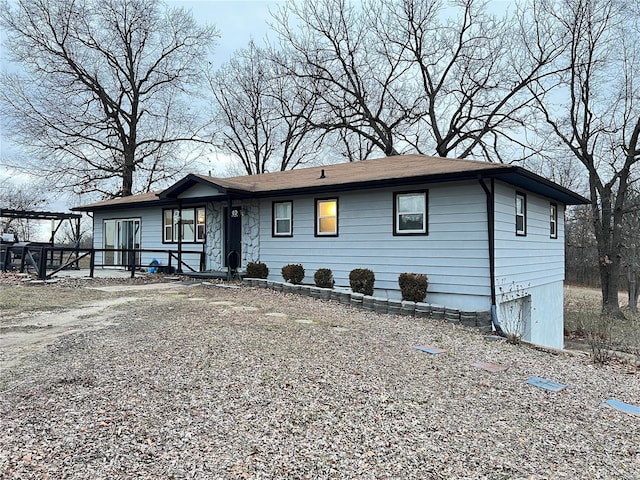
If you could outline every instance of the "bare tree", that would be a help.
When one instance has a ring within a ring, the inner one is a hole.
[[[313,116],[306,119],[311,125],[326,132],[344,131],[334,137],[344,146],[343,139],[349,139],[349,147],[353,146],[353,133],[363,139],[362,153],[373,154],[366,145],[373,145],[376,151],[388,155],[409,151],[464,158],[474,156],[493,161],[526,160],[537,152],[526,136],[531,117],[529,84],[553,74],[555,60],[565,48],[562,38],[554,32],[552,24],[538,19],[536,5],[525,4],[512,14],[492,15],[486,1],[462,0],[445,3],[439,0],[366,0],[360,4],[337,0],[289,2],[275,17],[275,29],[291,63],[290,74],[297,79],[302,88],[312,89],[321,101]],[[538,39],[537,43],[527,42],[531,37]],[[347,147],[347,155],[354,151]]]
[[[8,178],[0,181],[0,209],[28,211],[38,210],[46,206],[49,198],[43,186],[34,183],[26,184],[19,184]],[[29,240],[35,230],[36,225],[27,219],[5,217],[5,218],[0,217],[0,233],[13,233],[21,240]]]
[[[564,230],[566,246],[565,250],[565,279],[568,283],[592,287],[599,287],[600,281],[598,270],[598,261],[597,246],[593,228],[592,212],[589,205],[580,205],[567,210],[565,215]]]
[[[282,70],[281,63],[273,61],[279,55],[259,47],[251,41],[246,49],[238,50],[231,60],[209,76],[209,84],[213,96],[215,123],[220,127],[215,135],[220,138],[218,147],[240,159],[247,174],[258,174],[270,171],[282,171],[295,168],[313,160],[318,148],[313,129],[305,120],[315,108],[318,98],[300,90]]]
[[[422,102],[419,106],[425,113],[419,129],[405,139],[418,151],[443,156],[484,158],[489,161],[509,162],[526,159],[535,153],[525,135],[530,114],[528,107],[531,97],[527,87],[535,80],[546,77],[552,71],[554,59],[563,51],[564,46],[549,24],[538,19],[536,9],[526,4],[513,13],[506,13],[501,16],[491,14],[489,2],[476,0],[458,0],[445,4],[438,0],[384,0],[383,14],[376,25],[379,42],[396,47],[388,49],[414,68],[420,85]],[[524,41],[534,35],[537,40],[535,44]]]
[[[8,51],[24,69],[24,75],[8,75],[3,78],[0,96],[3,115],[10,119],[10,129],[15,140],[32,155],[33,161],[13,166],[40,172],[53,185],[80,193],[99,192],[106,196],[124,196],[152,188],[155,184],[173,176],[181,169],[175,162],[183,144],[197,138],[196,114],[185,101],[190,90],[199,80],[198,64],[203,58],[217,35],[214,28],[198,26],[190,13],[182,9],[167,9],[157,0],[18,0],[3,3],[0,13],[1,25],[6,29]]]
[[[358,161],[369,158],[373,153],[375,149],[375,144],[369,139],[345,129],[335,131],[332,135],[326,135],[326,142],[333,141],[331,147],[341,158],[345,158],[350,162]]]
[[[631,312],[638,313],[637,305],[640,294],[640,196],[637,191],[632,191],[628,196],[628,201],[625,209],[627,213],[624,217],[623,230],[623,235],[624,241],[622,247],[623,256],[621,266],[626,272],[628,303]]]
[[[551,132],[567,152],[583,164],[588,174],[592,216],[599,260],[599,267],[604,311],[613,315],[620,315],[618,295],[623,253],[623,228],[629,192],[640,158],[640,105],[637,93],[640,71],[640,54],[637,47],[640,42],[639,13],[636,3],[613,0],[565,0],[542,5],[541,13],[554,21],[557,30],[566,36],[569,47],[562,59],[564,72],[551,82],[538,82],[534,89],[538,108],[542,113]]]
[[[369,2],[364,8],[342,0],[304,0],[289,3],[276,13],[274,27],[279,36],[283,52],[288,62],[282,64],[297,81],[299,90],[305,90],[318,98],[318,106],[304,118],[311,126],[326,133],[345,131],[358,135],[384,155],[399,154],[403,148],[398,145],[399,132],[409,131],[419,118],[416,108],[418,100],[411,82],[403,79],[408,69],[400,54],[389,54],[388,46],[375,37],[372,25],[377,22],[380,9],[376,2]],[[342,133],[337,138],[346,138],[350,136]]]

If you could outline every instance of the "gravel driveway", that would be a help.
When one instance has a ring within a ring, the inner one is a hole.
[[[109,312],[106,328],[58,337],[53,345],[0,375],[0,478],[128,479],[133,478],[284,479],[597,478],[640,479],[640,418],[600,405],[608,398],[640,404],[640,376],[635,369],[623,365],[593,366],[586,358],[546,352],[496,341],[464,327],[429,320],[376,314],[321,300],[257,288],[226,289],[197,285],[172,290],[119,292],[140,298],[134,303],[116,305]],[[525,383],[533,375],[567,384],[567,388],[554,394]],[[471,365],[480,360],[510,367],[505,373],[490,373]],[[431,355],[415,350],[414,345],[432,344],[447,350],[443,355]]]

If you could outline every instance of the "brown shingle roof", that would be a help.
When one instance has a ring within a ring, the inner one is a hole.
[[[367,188],[474,179],[478,176],[492,177],[561,201],[568,204],[587,203],[586,199],[554,183],[515,165],[500,164],[471,160],[454,159],[421,155],[402,155],[356,162],[336,164],[279,172],[221,178],[195,174],[189,175],[162,192],[144,194],[99,202],[73,209],[89,211],[120,206],[142,206],[148,204],[169,204],[181,193],[196,183],[207,183],[233,194],[243,196],[262,196],[299,193],[341,191],[350,189]]]
[[[390,181],[411,178],[474,172],[499,169],[510,170],[512,166],[478,161],[454,159],[421,155],[401,155],[357,162],[336,164],[279,172],[233,177],[224,179],[197,175],[202,179],[229,189],[235,189],[255,193],[262,193],[305,188],[318,188],[361,183]],[[321,177],[324,170],[324,178]]]
[[[95,209],[101,209],[106,207],[122,205],[128,205],[149,203],[153,203],[157,201],[160,192],[150,192],[146,193],[140,194],[125,197],[121,197],[105,200],[82,206],[72,208],[71,210],[91,211]]]

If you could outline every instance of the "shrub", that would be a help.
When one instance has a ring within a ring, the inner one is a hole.
[[[428,280],[427,276],[423,274],[407,273],[401,273],[398,280],[402,296],[402,300],[417,302],[423,302],[426,296],[428,284]]]
[[[499,286],[499,291],[500,325],[508,342],[516,345],[520,344],[526,331],[528,323],[530,322],[531,300],[531,296],[529,292],[529,286],[523,286],[512,281],[510,285]]]
[[[305,276],[305,272],[303,266],[299,264],[290,264],[282,267],[282,275],[285,280],[290,283],[296,284],[300,284]]]
[[[592,324],[587,335],[587,342],[591,349],[593,363],[603,365],[609,362],[612,358],[611,350],[616,350],[612,336],[614,321],[612,317],[603,313]]]
[[[256,278],[265,279],[268,277],[269,271],[267,265],[261,262],[249,262],[246,267],[246,276],[249,278]]]
[[[374,272],[369,269],[355,269],[350,272],[349,277],[350,286],[353,292],[360,293],[371,296],[373,295],[375,279]]]
[[[331,270],[326,268],[321,268],[316,271],[314,276],[315,285],[322,288],[333,288],[335,282]]]

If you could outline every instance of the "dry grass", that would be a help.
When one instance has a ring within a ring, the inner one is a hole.
[[[111,298],[119,294],[111,293],[84,287],[97,287],[113,283],[114,279],[102,278],[79,278],[75,279],[67,278],[57,284],[51,285],[47,284],[21,281],[30,277],[12,273],[1,273],[0,278],[0,324],[11,323],[14,317],[36,312],[59,311],[74,308],[83,303]],[[124,285],[146,283],[161,280],[161,277],[137,277],[133,279],[121,279],[116,281]]]
[[[619,303],[626,317],[626,320],[604,318],[601,314],[602,297],[599,289],[574,286],[566,286],[564,291],[565,295],[565,334],[569,342],[582,342],[593,347],[595,342],[604,347],[631,353],[636,355],[640,354],[640,316],[631,312],[628,307],[628,301],[626,293],[619,293]]]
[[[107,293],[89,289],[69,288],[61,288],[54,291],[45,287],[39,285],[23,286],[5,286],[0,289],[0,322],[7,320],[25,313],[41,311],[55,311],[74,307],[84,302],[104,298],[109,295]]]
[[[564,290],[565,294],[565,308],[570,309],[577,306],[595,310],[599,310],[601,306],[602,295],[600,289],[570,285],[566,285]],[[618,296],[620,305],[625,310],[628,306],[628,300],[626,292],[620,292]]]

